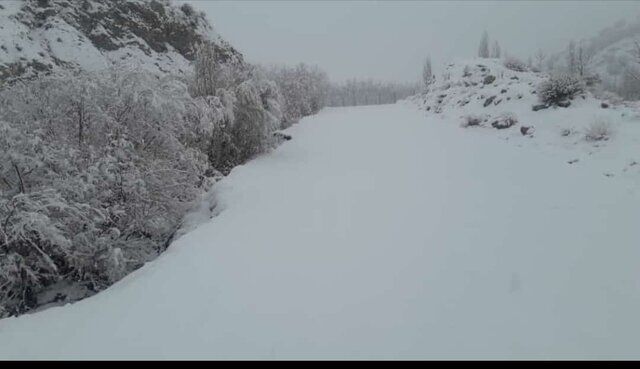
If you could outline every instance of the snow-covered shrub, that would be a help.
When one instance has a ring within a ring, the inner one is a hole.
[[[497,129],[505,129],[510,127],[518,123],[517,117],[512,113],[509,112],[505,112],[496,117],[492,120],[491,126]]]
[[[529,70],[529,69],[525,63],[518,59],[514,57],[506,57],[504,60],[503,64],[507,69],[519,72],[524,72]]]
[[[102,289],[154,257],[162,250],[193,201],[210,183],[205,174],[209,168],[206,152],[215,127],[224,120],[223,104],[217,99],[191,98],[185,83],[172,77],[161,78],[146,73],[109,71],[102,73],[44,77],[8,88],[0,92],[0,202],[0,304],[6,314],[18,314],[35,307],[37,294],[61,280],[84,285],[94,291]]]
[[[461,126],[462,128],[466,128],[474,126],[478,126],[482,124],[484,117],[477,115],[469,114],[471,115],[467,115],[462,118]]]
[[[548,105],[552,105],[560,103],[572,98],[579,94],[584,92],[584,84],[578,77],[568,74],[559,75],[553,76],[539,84],[536,91],[541,102]]]
[[[613,133],[613,129],[610,123],[603,119],[597,119],[586,129],[585,134],[585,139],[588,141],[598,141],[609,140]]]

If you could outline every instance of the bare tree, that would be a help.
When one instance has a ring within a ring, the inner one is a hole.
[[[635,49],[635,60],[636,64],[640,64],[640,42],[636,41],[634,41]],[[637,71],[630,67],[628,67],[627,70],[627,74],[637,81],[640,82],[640,75]]]
[[[588,67],[593,57],[593,53],[586,48],[582,42],[581,42],[578,47],[576,55],[576,70],[580,77],[584,77],[587,72]]]

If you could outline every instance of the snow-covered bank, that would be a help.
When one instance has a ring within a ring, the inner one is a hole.
[[[294,137],[272,153],[237,168],[219,184],[218,201],[223,210],[217,217],[177,240],[165,254],[102,293],[72,305],[0,321],[0,358],[544,358],[640,358],[640,321],[635,317],[640,309],[640,228],[640,193],[627,183],[581,166],[571,166],[528,145],[511,145],[492,134],[472,134],[435,116],[400,104],[387,106],[328,109],[287,130]]]
[[[637,103],[600,100],[587,91],[568,101],[569,108],[553,106],[545,108],[539,100],[536,88],[550,76],[542,73],[510,71],[499,59],[471,59],[457,61],[447,66],[443,77],[432,85],[429,92],[412,97],[410,104],[416,105],[437,121],[463,127],[469,118],[478,119],[479,125],[466,127],[467,132],[461,130],[461,134],[476,136],[481,135],[494,136],[515,146],[534,150],[571,166],[583,167],[605,177],[622,179],[630,189],[640,186],[640,107]],[[496,129],[491,126],[493,122],[503,116],[515,117],[515,125],[507,129]],[[592,127],[604,127],[607,131],[605,137],[589,138]]]

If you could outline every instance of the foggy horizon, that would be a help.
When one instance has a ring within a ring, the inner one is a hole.
[[[431,55],[436,73],[442,65],[455,59],[475,57],[482,32],[486,29],[492,42],[496,39],[508,54],[524,59],[532,55],[541,48],[548,54],[562,51],[570,41],[595,36],[601,29],[611,26],[619,20],[629,21],[640,16],[640,3],[627,1],[590,1],[586,2],[566,1],[553,2],[547,1],[459,1],[455,2],[429,1],[347,1],[343,2],[323,1],[186,1],[205,13],[217,32],[244,54],[248,61],[261,64],[273,64],[302,62],[319,66],[327,72],[332,80],[339,82],[352,78],[414,83],[420,79],[419,72],[425,57]]]

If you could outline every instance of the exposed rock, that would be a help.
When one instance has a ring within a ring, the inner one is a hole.
[[[534,105],[532,108],[533,111],[537,111],[545,109],[546,109],[549,107],[545,104],[537,104],[539,105]]]
[[[609,104],[608,104],[604,102],[601,103],[601,108],[605,108],[603,109],[609,108]]]
[[[532,133],[533,129],[533,127],[529,126],[521,126],[520,129],[521,134],[523,135],[527,135]]]
[[[558,102],[556,105],[560,107],[566,108],[570,106],[571,104],[571,102],[569,101],[560,101],[562,102]]]
[[[483,82],[485,85],[493,83],[496,79],[496,77],[492,75],[489,75],[484,78]]]
[[[492,96],[486,99],[483,105],[485,107],[489,106],[494,100],[497,96],[493,95],[495,96]]]
[[[292,139],[292,136],[284,133],[282,132],[274,132],[273,135],[279,142],[286,141],[288,141]]]

